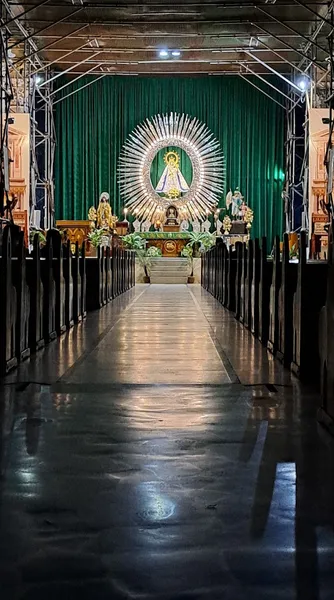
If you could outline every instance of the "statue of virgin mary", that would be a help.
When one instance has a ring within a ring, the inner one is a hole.
[[[170,151],[165,154],[164,161],[166,166],[155,189],[156,192],[165,194],[168,198],[178,198],[182,193],[186,193],[189,189],[189,187],[179,168],[179,156],[177,152],[173,151]]]

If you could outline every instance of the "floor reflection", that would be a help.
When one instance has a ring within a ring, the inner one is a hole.
[[[328,600],[333,597],[334,521],[334,480],[333,441],[316,425],[317,398],[310,390],[301,388],[251,337],[238,334],[238,326],[212,298],[195,288],[197,304],[193,310],[200,318],[190,335],[183,326],[177,343],[168,335],[166,314],[171,312],[170,296],[153,292],[128,308],[114,328],[105,325],[101,338],[83,342],[75,364],[50,385],[32,385],[20,389],[10,384],[2,389],[0,424],[3,473],[0,508],[0,591],[5,599],[73,598],[102,600],[132,598],[175,600],[242,600],[253,596],[258,600]],[[221,383],[209,382],[209,360],[218,361],[221,373],[230,374],[223,361],[228,359],[244,383],[233,383],[229,376]],[[176,364],[176,373],[184,373],[186,381],[182,386],[172,379],[164,385],[159,368],[158,352]],[[203,354],[202,369],[205,383],[195,384],[188,361]],[[185,287],[180,292],[180,319],[186,319],[181,305],[189,293]],[[149,307],[154,311],[151,339],[149,325]],[[143,323],[136,325],[143,309]]]

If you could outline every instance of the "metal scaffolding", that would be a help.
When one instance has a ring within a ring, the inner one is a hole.
[[[32,37],[13,12],[13,6],[3,0],[1,7],[1,20],[0,24],[1,40],[1,120],[2,126],[1,149],[1,189],[4,188],[5,170],[6,165],[3,159],[7,152],[8,142],[8,127],[11,113],[28,113],[30,117],[30,179],[29,202],[29,223],[44,228],[48,228],[54,225],[54,177],[55,133],[53,114],[52,87],[50,83],[41,91],[38,84],[50,78],[50,70],[44,64],[40,58],[38,48]],[[19,49],[19,59],[10,50],[15,47]]]
[[[6,204],[8,128],[10,112],[24,112],[30,115],[31,166],[30,179],[29,219],[31,224],[47,228],[54,225],[54,180],[55,130],[53,115],[55,105],[104,77],[117,74],[121,64],[129,64],[114,58],[116,41],[122,32],[117,33],[112,48],[108,47],[107,40],[114,39],[104,27],[109,27],[110,23],[107,18],[99,22],[99,30],[93,27],[87,14],[98,6],[82,0],[73,0],[67,4],[56,0],[35,0],[17,4],[8,0],[2,0],[0,17],[1,45],[1,140],[0,217]],[[222,54],[222,71],[213,71],[217,75],[224,71],[226,60],[239,65],[238,76],[286,110],[285,150],[286,162],[285,182],[282,197],[285,215],[285,230],[291,232],[309,228],[308,152],[309,140],[309,108],[329,106],[330,136],[325,160],[330,178],[333,171],[334,159],[331,134],[334,128],[334,50],[333,35],[334,27],[333,12],[334,2],[314,6],[299,0],[291,0],[291,7],[297,7],[310,17],[296,22],[280,16],[280,4],[271,0],[255,4],[245,2],[240,5],[240,10],[253,8],[252,18],[242,21],[249,30],[242,35],[249,40],[249,46],[233,47],[237,58],[227,58],[231,52],[230,44],[219,49],[214,46],[208,50]],[[56,80],[66,72],[73,78],[57,89]],[[79,87],[70,87],[87,74],[93,77]],[[48,9],[46,15],[37,12],[45,5]],[[148,61],[137,60],[132,64],[141,65]],[[221,36],[235,38],[228,32],[223,32]],[[68,93],[58,95],[60,91],[68,87]],[[325,59],[326,55],[330,57],[327,70]],[[132,52],[130,44],[123,51]],[[329,29],[328,48],[325,41]],[[327,204],[332,205],[331,192]],[[275,75],[275,82],[267,76]],[[230,10],[233,4],[226,4]],[[98,41],[104,37],[104,44]],[[15,48],[15,56],[10,53]]]

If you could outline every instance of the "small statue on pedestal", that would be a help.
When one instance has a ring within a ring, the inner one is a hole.
[[[168,225],[178,225],[178,212],[175,206],[171,205],[167,208],[166,215],[166,220],[165,224]]]

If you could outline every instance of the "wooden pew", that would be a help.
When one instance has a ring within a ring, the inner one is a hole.
[[[81,302],[80,300],[81,315],[82,319],[86,318],[87,313],[86,302],[87,293],[86,276],[86,244],[83,240],[81,248],[81,257],[79,260],[79,268],[81,284]]]
[[[265,345],[267,344],[269,333],[269,313],[270,291],[272,277],[273,263],[267,256],[267,244],[266,237],[263,237],[262,240],[260,252],[260,271],[259,294],[259,317],[258,336],[260,341]]]
[[[98,309],[102,307],[104,294],[103,289],[103,259],[101,247],[98,247],[97,253],[97,257],[86,257],[86,274],[87,282],[86,286],[87,294],[86,299],[88,311]]]
[[[269,335],[267,345],[268,350],[275,355],[276,353],[278,345],[279,329],[279,294],[281,283],[282,266],[280,259],[280,241],[279,236],[276,236],[274,243],[273,270],[272,268],[272,280],[270,288],[269,313]]]
[[[236,250],[236,265],[235,288],[235,317],[238,321],[240,319],[241,311],[241,282],[243,267],[243,244],[240,242],[236,242],[235,246]]]
[[[222,304],[223,296],[223,289],[224,267],[224,244],[221,240],[217,240],[216,247],[216,263],[215,286],[215,296],[218,301]]]
[[[56,284],[53,271],[53,238],[51,235],[47,235],[46,247],[43,250],[41,261],[41,277],[44,291],[43,296],[43,333],[46,344],[57,337],[56,312]]]
[[[229,273],[229,251],[225,243],[224,245],[223,262],[224,262],[223,275],[223,289],[222,302],[225,307],[229,306],[228,305],[228,287],[229,283],[228,279]]]
[[[27,282],[30,294],[29,332],[29,346],[32,352],[36,351],[44,347],[45,343],[44,338],[43,327],[44,317],[43,313],[44,301],[44,288],[42,283],[41,266],[40,246],[38,234],[35,234],[33,242],[33,251],[31,256],[26,258],[26,266]]]
[[[66,330],[66,314],[70,314],[70,308],[65,304],[69,302],[69,296],[66,297],[66,289],[63,265],[63,247],[60,233],[57,230],[51,229],[47,231],[47,243],[52,240],[52,276],[54,281],[55,295],[55,326],[57,335],[62,335]]]
[[[253,334],[254,336],[258,337],[259,333],[259,319],[260,289],[261,267],[261,255],[259,241],[257,237],[254,241],[250,240],[252,247],[251,254],[252,252],[252,271],[251,288],[250,292],[251,298],[249,301],[248,307],[250,307],[250,317],[248,320],[248,326]]]
[[[118,294],[117,293],[117,289],[118,267],[118,249],[114,244],[112,247],[111,263],[112,279],[112,296],[113,300]]]
[[[19,231],[17,238],[17,243],[16,247],[15,258],[12,262],[13,280],[16,291],[17,304],[16,327],[16,354],[19,361],[23,361],[30,356],[29,337],[29,325],[30,303],[30,292],[27,284],[26,269],[26,250],[24,240],[24,231]]]
[[[334,435],[334,242],[333,237],[334,223],[332,218],[329,232],[328,255],[327,285],[326,302],[320,311],[319,326],[319,339],[320,373],[321,407],[318,412],[318,420],[329,429],[332,435]]]
[[[240,310],[239,321],[244,324],[245,322],[245,315],[246,293],[246,282],[248,270],[248,251],[246,243],[242,243],[241,258],[241,268],[240,291]]]
[[[307,240],[306,232],[302,231],[299,238],[299,256],[297,286],[293,299],[293,351],[291,369],[302,381],[319,384],[320,378],[320,362],[318,336],[319,338],[319,318],[321,309],[326,301],[327,280],[328,264],[324,261],[314,260],[307,262],[306,257]]]
[[[281,285],[279,290],[278,309],[278,335],[276,356],[286,367],[290,367],[292,358],[293,344],[293,299],[297,284],[298,264],[294,262],[290,262],[289,239],[289,235],[284,233],[282,258]]]
[[[65,323],[67,330],[74,326],[74,322],[78,321],[78,307],[76,304],[76,315],[74,312],[74,297],[78,298],[78,287],[79,282],[78,277],[72,275],[72,258],[71,245],[69,239],[67,243],[63,248],[63,272],[65,283]],[[78,268],[78,265],[75,265],[75,268]],[[74,287],[76,288],[74,292]]]
[[[75,247],[75,252],[72,258],[72,266],[71,266],[73,282],[73,319],[74,323],[79,323],[82,319],[81,298],[82,298],[81,285],[80,262],[79,244],[76,240]]]
[[[236,251],[232,249],[231,245],[228,250],[227,271],[226,275],[227,287],[227,307],[231,312],[235,312],[236,308],[236,282],[237,264],[237,260]]]
[[[16,343],[16,326],[17,304],[17,297],[15,288],[13,284],[12,269],[12,229],[9,224],[4,229],[2,239],[2,252],[0,266],[0,371],[1,375],[5,374],[17,366]]]
[[[106,291],[105,289],[106,302],[109,302],[112,298],[112,284],[111,267],[111,263],[110,248],[108,247],[106,248],[105,257],[105,281]]]
[[[106,269],[105,265],[106,253],[106,249],[104,246],[100,248],[100,271],[101,269],[100,278],[100,298],[101,306],[105,305],[107,303],[106,286]]]

